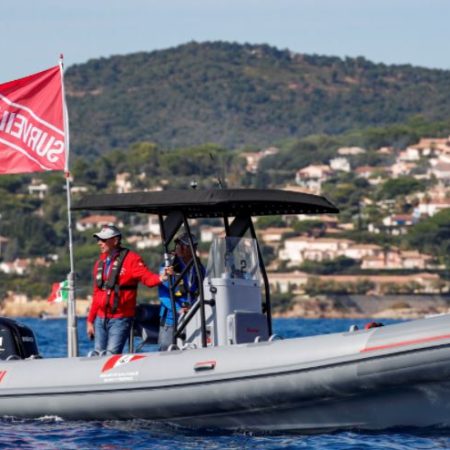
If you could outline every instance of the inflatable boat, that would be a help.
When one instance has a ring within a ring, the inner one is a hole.
[[[420,427],[450,425],[450,316],[444,315],[391,325],[302,338],[285,339],[272,333],[269,285],[251,217],[269,214],[307,214],[336,213],[337,209],[323,197],[275,190],[233,190],[199,191],[192,190],[91,196],[82,200],[74,209],[158,214],[160,221],[162,242],[166,252],[180,227],[190,234],[192,247],[191,219],[217,217],[224,222],[224,236],[216,239],[211,245],[206,273],[196,301],[185,315],[179,318],[172,346],[165,352],[138,353],[132,348],[129,354],[49,359],[40,358],[32,331],[8,319],[0,320],[0,415],[33,418],[50,415],[70,419],[128,419],[139,418],[165,422],[187,427],[278,432],[305,432],[355,428],[373,430],[407,426]],[[145,342],[153,342],[157,325],[152,305],[142,307],[133,331]],[[196,256],[190,264],[201,274]],[[178,280],[171,287],[172,302]]]

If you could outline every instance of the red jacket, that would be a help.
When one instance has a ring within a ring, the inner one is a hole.
[[[152,272],[148,269],[140,256],[130,250],[123,261],[118,281],[119,287],[124,286],[127,288],[119,290],[119,300],[116,312],[112,315],[112,310],[114,302],[114,290],[111,290],[109,297],[107,291],[98,287],[96,282],[97,268],[100,260],[106,260],[107,254],[101,254],[99,259],[94,265],[93,274],[94,282],[92,302],[87,321],[93,323],[96,317],[105,318],[115,318],[134,317],[135,313],[138,283],[140,282],[149,287],[160,285],[160,276]],[[106,278],[104,273],[104,279]]]

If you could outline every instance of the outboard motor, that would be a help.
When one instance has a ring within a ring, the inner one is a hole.
[[[31,358],[40,358],[36,339],[33,332],[30,328],[11,319],[0,317],[0,360],[13,360]]]

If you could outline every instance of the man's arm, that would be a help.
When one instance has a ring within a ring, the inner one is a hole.
[[[149,287],[157,286],[168,279],[166,274],[157,274],[151,271],[145,264],[140,256],[135,254],[134,259],[132,266],[132,273],[133,277],[143,284]]]

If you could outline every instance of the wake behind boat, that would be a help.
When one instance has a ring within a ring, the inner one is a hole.
[[[190,223],[191,219],[217,217],[223,220],[225,237],[212,242],[206,274],[198,299],[185,316],[178,321],[173,344],[168,352],[53,359],[39,359],[31,330],[3,321],[0,325],[2,340],[0,371],[0,414],[21,417],[36,417],[54,415],[69,419],[122,419],[143,418],[191,427],[267,431],[316,431],[352,428],[376,430],[393,427],[450,425],[450,316],[445,315],[387,326],[304,338],[282,339],[273,335],[268,281],[251,217],[272,214],[314,214],[339,212],[323,197],[275,190],[224,190],[212,191],[174,191],[103,195],[86,197],[73,209],[120,211],[155,214],[160,218],[162,242],[166,251],[181,226],[188,232],[193,247]],[[155,325],[152,318],[144,317],[137,324],[136,331],[151,343]],[[194,259],[190,264],[198,270],[199,263]]]

